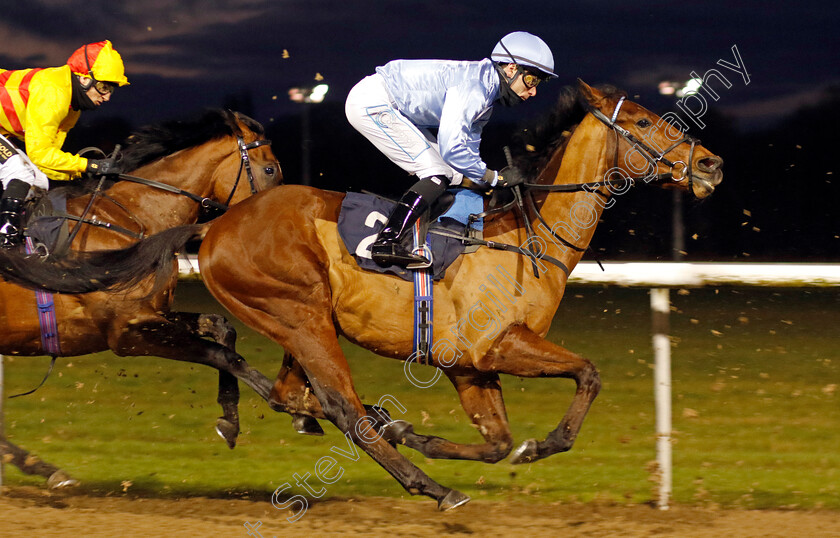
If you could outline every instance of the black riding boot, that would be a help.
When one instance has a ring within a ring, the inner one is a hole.
[[[372,258],[374,262],[383,267],[394,265],[410,268],[420,268],[429,266],[429,260],[421,256],[412,253],[410,248],[404,244],[415,222],[445,190],[448,184],[448,179],[442,176],[433,176],[419,180],[409,191],[404,194],[392,212],[385,226],[380,232],[377,239],[371,247]]]
[[[22,242],[22,212],[23,204],[30,187],[30,185],[17,179],[11,179],[6,187],[0,199],[0,247],[7,248],[12,248],[18,245]]]

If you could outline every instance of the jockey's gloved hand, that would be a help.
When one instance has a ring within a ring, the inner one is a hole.
[[[507,166],[498,172],[498,176],[497,181],[494,186],[501,188],[509,188],[523,183],[525,179],[521,172],[516,168],[512,166]]]
[[[88,159],[87,172],[97,175],[117,175],[121,173],[113,159]]]

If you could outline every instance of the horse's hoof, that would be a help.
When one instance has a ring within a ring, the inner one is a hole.
[[[324,431],[316,419],[306,415],[293,415],[292,423],[297,433],[304,435],[320,436],[324,436]]]
[[[284,412],[286,411],[284,406],[280,404],[281,403],[277,401],[270,397],[267,401],[267,402],[269,406],[273,411],[280,412]]]
[[[517,464],[529,463],[538,459],[538,442],[534,439],[528,439],[521,444],[512,454],[510,458],[510,463]]]
[[[62,470],[58,470],[49,477],[47,481],[47,487],[50,489],[59,489],[78,486],[80,483],[68,475]]]
[[[380,432],[381,436],[392,445],[396,443],[401,444],[405,444],[405,437],[409,434],[413,434],[413,425],[407,421],[401,420],[396,420],[385,425]]]
[[[456,490],[450,490],[448,494],[438,501],[438,509],[441,511],[446,511],[465,504],[471,500],[470,497]]]
[[[220,416],[217,420],[215,431],[224,439],[230,449],[233,449],[236,445],[239,429],[238,425]]]

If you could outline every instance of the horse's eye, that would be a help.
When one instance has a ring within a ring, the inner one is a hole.
[[[648,120],[644,118],[639,120],[636,123],[637,126],[641,128],[645,128],[650,127],[652,123]]]
[[[272,176],[276,173],[275,167],[271,166],[268,166],[264,168],[265,175]]]

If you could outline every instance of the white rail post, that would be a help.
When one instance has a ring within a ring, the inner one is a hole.
[[[671,377],[669,325],[670,301],[668,288],[653,288],[651,292],[652,323],[653,329],[653,345],[655,357],[655,381],[654,385],[656,417],[657,459],[659,478],[659,496],[657,505],[660,510],[668,510],[672,487],[672,475],[671,430],[672,421],[671,410]]]

